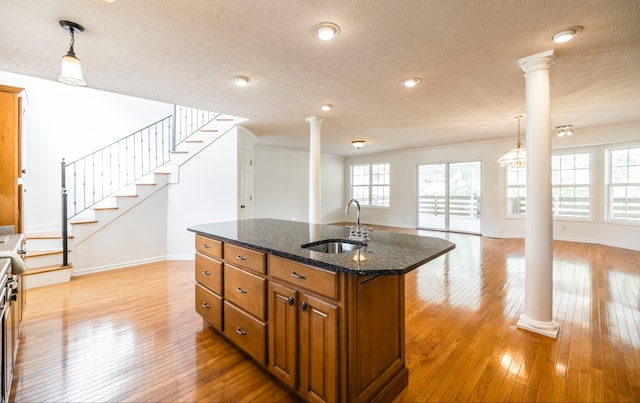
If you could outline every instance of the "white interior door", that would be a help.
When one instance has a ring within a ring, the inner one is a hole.
[[[250,150],[241,147],[240,154],[240,182],[239,186],[240,192],[239,203],[240,201],[239,212],[239,219],[245,219],[252,218],[252,199],[253,177],[252,154]]]

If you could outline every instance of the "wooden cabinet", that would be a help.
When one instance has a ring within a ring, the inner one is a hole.
[[[231,341],[264,366],[267,361],[267,311],[266,294],[267,290],[266,267],[266,254],[261,252],[196,235],[195,274],[196,280],[195,299],[195,311]]]
[[[262,365],[266,365],[266,339],[267,335],[266,328],[266,323],[257,319],[229,302],[225,301],[224,306],[224,333],[226,337],[245,351]]]
[[[197,235],[195,239],[196,254],[195,252],[195,277],[196,281],[195,290],[195,310],[200,315],[215,328],[222,332],[223,328],[223,264],[221,260],[223,255],[222,242]]]
[[[222,297],[208,289],[197,283],[195,286],[195,306],[196,312],[200,315],[215,328],[221,331],[223,330],[223,312]]]
[[[24,89],[0,85],[0,156],[0,203],[0,225],[13,225],[15,233],[23,233],[23,187],[20,181],[22,174],[22,99],[20,95]]]
[[[2,385],[0,393],[3,402],[8,400],[10,394],[14,367],[16,360],[18,350],[20,334],[20,328],[25,299],[25,292],[22,274],[14,274],[12,270],[12,264],[10,259],[3,257],[0,261],[0,324],[2,328],[0,334],[1,338],[0,345],[2,360],[0,380]],[[23,248],[24,237],[21,235],[11,235],[9,239],[0,245],[0,249],[17,251]]]
[[[338,401],[339,343],[339,308],[336,301],[314,295],[314,293],[336,296],[337,286],[337,278],[336,273],[327,272],[274,256],[270,256],[269,263],[271,278],[269,285],[269,368],[271,372],[292,388],[295,388],[307,401]],[[291,285],[281,284],[280,281],[289,281]]]
[[[226,243],[224,245],[224,253],[225,261],[227,262],[243,268],[243,269],[255,272],[259,274],[266,274],[266,254],[262,252]]]
[[[196,311],[209,323],[261,365],[265,366],[272,375],[307,401],[319,402],[336,401],[362,402],[391,400],[408,384],[408,371],[405,366],[404,333],[404,276],[359,276],[327,271],[252,249],[214,240],[198,235],[196,239]]]
[[[300,334],[299,346],[300,356],[300,393],[309,401],[333,402],[338,400],[338,388],[339,384],[338,373],[339,369],[338,332],[338,317],[339,307],[324,300],[307,294],[302,294],[300,303],[302,311],[299,330]]]
[[[297,371],[299,361],[297,353],[298,349],[298,291],[294,288],[280,284],[275,281],[269,281],[269,324],[269,368],[273,374],[294,390],[298,385]]]
[[[225,263],[224,274],[225,277],[224,288],[225,299],[260,320],[266,321],[266,305],[265,301],[266,295],[266,279],[251,273],[243,270],[228,263]]]

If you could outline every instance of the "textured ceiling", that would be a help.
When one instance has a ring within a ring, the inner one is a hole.
[[[60,61],[68,47],[69,35],[57,24],[62,18],[84,25],[85,32],[76,36],[75,50],[82,63],[84,76],[91,88],[196,107],[248,118],[245,126],[257,135],[259,144],[303,150],[308,149],[309,124],[304,119],[313,115],[327,118],[322,127],[322,152],[341,156],[355,153],[349,142],[360,137],[368,143],[359,153],[365,153],[516,136],[515,116],[525,112],[524,78],[517,59],[555,48],[558,60],[551,68],[551,125],[574,124],[578,133],[581,128],[640,122],[640,1],[636,0],[169,0],[118,0],[107,5],[94,0],[1,0],[0,5],[0,70],[53,80],[59,75]],[[310,33],[312,25],[328,20],[341,26],[341,34],[331,42],[320,41]],[[576,25],[584,26],[582,33],[566,44],[555,44],[548,39],[555,32]],[[421,76],[422,82],[414,88],[403,88],[399,83],[402,77]],[[236,74],[251,77],[251,85],[239,89],[229,79]],[[335,105],[329,113],[319,110],[323,102]]]

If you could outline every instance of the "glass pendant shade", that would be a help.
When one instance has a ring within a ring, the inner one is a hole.
[[[61,74],[58,79],[58,81],[66,84],[78,86],[86,86],[86,82],[83,77],[82,72],[80,61],[76,58],[74,53],[70,50],[63,58],[62,63]]]
[[[522,146],[520,139],[520,120],[523,116],[515,116],[518,121],[518,136],[516,146],[517,147],[504,154],[501,158],[497,160],[501,167],[518,168],[522,168],[526,167],[526,150]]]
[[[497,161],[501,167],[518,168],[522,168],[526,167],[526,149],[521,147],[519,142],[516,147],[508,152]]]

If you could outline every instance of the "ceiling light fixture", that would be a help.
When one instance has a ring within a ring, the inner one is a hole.
[[[574,26],[574,27],[569,28],[557,33],[552,36],[552,40],[557,43],[562,43],[566,42],[570,40],[582,31],[582,27],[578,26]]]
[[[353,140],[352,143],[353,146],[359,150],[360,148],[364,146],[365,142],[364,140]]]
[[[63,56],[61,74],[58,79],[58,81],[66,84],[77,86],[86,86],[86,82],[83,77],[80,61],[76,56],[74,50],[74,36],[75,32],[79,33],[84,31],[84,27],[76,23],[69,21],[62,20],[58,22],[62,28],[70,33],[70,46],[67,54]]]
[[[233,76],[232,79],[235,85],[241,87],[247,86],[250,80],[248,77],[244,76]]]
[[[518,136],[517,140],[516,147],[497,160],[501,167],[518,168],[522,168],[526,167],[526,149],[521,147],[520,136],[520,120],[523,116],[515,116],[518,121]]]
[[[418,77],[410,77],[412,78],[408,78],[401,80],[401,84],[406,87],[410,88],[415,86],[422,80]]]
[[[556,127],[558,137],[562,138],[566,135],[567,136],[571,136],[573,133],[573,125],[564,125]]]
[[[332,106],[331,104],[323,104],[322,106],[321,104],[321,109],[326,112],[327,111],[331,110]]]
[[[322,40],[327,41],[332,39],[339,35],[340,31],[340,27],[337,24],[329,22],[323,22],[317,24],[312,27],[312,32]]]

